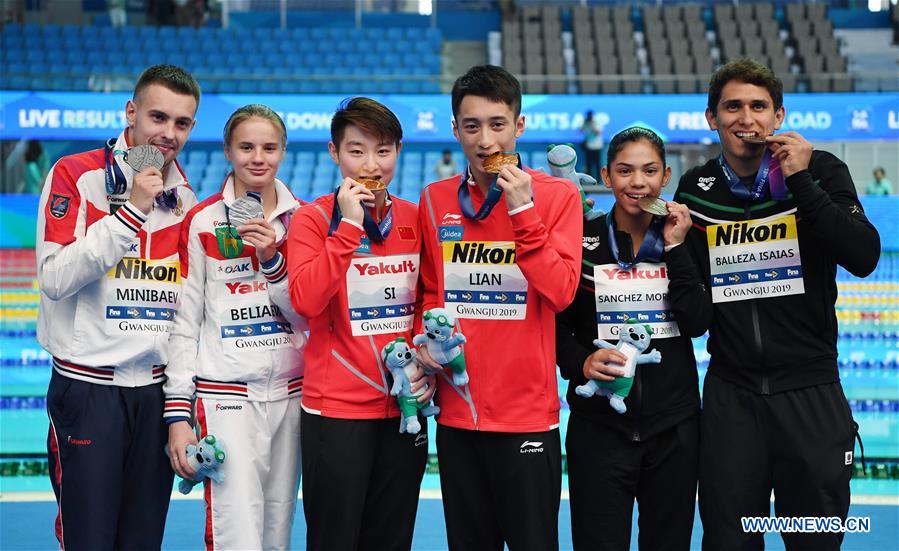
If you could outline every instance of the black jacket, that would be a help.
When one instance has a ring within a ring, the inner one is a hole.
[[[617,264],[608,243],[607,217],[612,213],[584,223],[583,255],[580,284],[573,303],[556,317],[556,341],[557,361],[563,377],[569,380],[567,399],[572,412],[621,431],[630,439],[636,441],[646,440],[699,412],[698,379],[690,337],[703,335],[710,320],[697,318],[690,310],[691,304],[705,299],[706,291],[699,274],[685,246],[681,245],[664,254],[662,260],[666,263],[669,280],[669,303],[680,330],[680,337],[651,340],[650,349],[656,349],[663,355],[661,364],[645,364],[637,367],[633,386],[625,402],[628,408],[626,414],[618,414],[610,407],[608,399],[598,396],[583,398],[574,392],[575,386],[586,383],[583,371],[584,360],[597,349],[592,342],[597,336],[593,272],[593,265]],[[631,260],[633,250],[630,235],[621,231],[615,231],[622,260]]]
[[[813,151],[809,168],[786,178],[788,198],[779,201],[769,200],[755,203],[737,198],[730,189],[717,159],[688,171],[680,180],[675,200],[689,206],[694,225],[687,237],[687,243],[705,282],[710,285],[710,265],[706,229],[709,225],[795,214],[804,289],[804,293],[770,298],[765,297],[712,304],[710,293],[691,307],[703,317],[709,308],[712,312],[708,350],[710,354],[709,372],[756,393],[769,394],[838,381],[837,356],[837,322],[834,305],[837,297],[836,274],[837,264],[860,278],[870,274],[876,266],[880,252],[879,234],[865,216],[846,165],[829,152]]]

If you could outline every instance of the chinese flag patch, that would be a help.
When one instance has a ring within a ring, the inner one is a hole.
[[[397,226],[398,233],[401,240],[414,241],[416,237],[414,228],[411,226]]]

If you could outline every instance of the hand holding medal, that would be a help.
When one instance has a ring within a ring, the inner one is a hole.
[[[255,248],[257,258],[262,262],[267,262],[273,258],[277,252],[276,243],[276,234],[273,227],[264,219],[264,211],[260,193],[250,191],[244,196],[236,199],[228,209],[228,217],[230,225],[235,227],[242,240]]]
[[[237,198],[229,207],[228,218],[232,227],[238,228],[244,225],[251,219],[262,219],[264,212],[260,194],[256,192],[248,192],[245,196]]]
[[[127,150],[122,158],[135,172],[129,199],[131,203],[145,214],[149,214],[153,206],[155,198],[164,192],[163,176],[161,170],[164,164],[164,155],[153,145],[138,145]]]

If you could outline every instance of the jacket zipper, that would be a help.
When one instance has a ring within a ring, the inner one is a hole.
[[[770,394],[769,381],[769,375],[767,367],[764,360],[764,351],[761,336],[758,309],[756,300],[751,300],[750,305],[755,348],[762,369],[761,394],[766,395]],[[751,220],[751,212],[748,203],[744,208],[745,220]]]

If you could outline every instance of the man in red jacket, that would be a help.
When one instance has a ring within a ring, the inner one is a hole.
[[[424,308],[445,307],[457,320],[456,329],[468,337],[464,349],[469,383],[457,387],[447,372],[438,377],[439,406],[437,445],[449,549],[498,548],[548,550],[558,548],[558,516],[561,481],[561,453],[558,426],[560,405],[555,372],[555,315],[572,301],[577,286],[581,256],[582,219],[579,194],[573,183],[527,168],[519,162],[503,166],[497,174],[488,172],[482,163],[492,154],[514,152],[517,138],[524,132],[520,83],[503,68],[477,65],[456,81],[452,90],[453,130],[469,163],[463,174],[430,184],[423,192],[418,208],[423,245],[421,263]],[[420,359],[434,369],[439,369],[423,345],[419,350]]]

